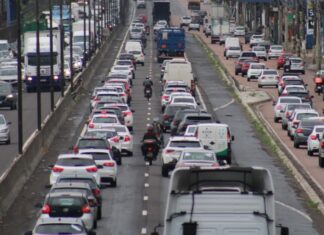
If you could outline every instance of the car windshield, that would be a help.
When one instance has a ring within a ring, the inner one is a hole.
[[[4,76],[17,75],[17,68],[2,68],[4,69],[0,69],[0,76]]]
[[[192,121],[198,121],[211,120],[211,117],[209,116],[202,116],[196,115],[198,116],[189,116],[188,115],[187,120]]]
[[[184,160],[188,160],[205,161],[216,161],[215,155],[213,153],[207,152],[185,152],[183,155],[182,159]]]
[[[108,123],[116,123],[117,121],[115,117],[94,117],[92,121],[94,123],[100,123],[98,124],[103,123],[101,124]]]
[[[264,69],[265,67],[265,65],[260,65],[262,64],[258,65],[254,64],[255,65],[251,65],[250,68],[253,69]]]
[[[106,143],[106,141],[102,139],[80,139],[78,143],[78,146],[81,150],[81,148],[85,149],[86,148],[102,148],[106,149],[107,148]]]
[[[198,141],[188,141],[182,140],[184,141],[171,141],[169,147],[187,148],[200,148],[201,146],[200,142]]]
[[[85,232],[83,227],[78,224],[69,224],[59,223],[57,224],[41,224],[36,227],[35,232],[37,234],[56,234],[54,235],[61,234],[81,234]]]
[[[277,71],[271,70],[264,70],[263,73],[263,75],[278,75]]]
[[[298,64],[302,63],[302,60],[300,59],[291,59],[291,63]]]
[[[62,158],[57,160],[56,164],[62,166],[76,166],[74,167],[83,166],[87,166],[94,165],[94,163],[92,159],[78,158],[70,157],[72,158]]]
[[[244,52],[242,55],[242,56],[247,57],[254,57],[257,55],[253,52]]]
[[[301,114],[297,114],[296,117],[297,120],[302,120],[306,118],[314,117],[318,117],[318,114],[314,113],[299,113]]]
[[[282,103],[280,104],[285,103],[300,103],[300,100],[296,98],[297,99],[293,98],[281,98],[279,103]]]

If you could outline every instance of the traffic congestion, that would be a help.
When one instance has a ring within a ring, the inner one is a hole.
[[[255,32],[244,42],[248,33],[243,25],[232,27],[223,20],[218,30],[217,16],[213,15],[214,5],[208,9],[209,3],[192,0],[184,1],[138,0],[132,2],[124,30],[118,30],[120,13],[114,17],[116,30],[111,29],[111,33],[117,35],[111,47],[101,48],[103,56],[90,80],[81,84],[81,93],[75,95],[67,117],[52,144],[44,153],[43,158],[17,197],[0,225],[0,234],[23,234],[27,235],[64,234],[94,235],[99,234],[149,234],[153,235],[196,234],[257,234],[261,235],[322,234],[321,215],[305,205],[306,195],[298,193],[300,189],[296,182],[263,146],[239,102],[233,96],[222,80],[197,39],[201,38],[218,56],[235,79],[267,91],[273,99],[271,103],[272,121],[286,132],[293,143],[294,149],[304,145],[309,156],[319,155],[319,168],[324,167],[324,120],[314,93],[321,94],[322,89],[316,85],[313,91],[301,75],[307,72],[302,59],[285,51],[282,45],[273,45],[265,41],[261,33]],[[83,25],[82,11],[78,11],[80,22],[76,21],[73,32],[76,42],[73,48],[65,47],[66,56],[72,51],[73,57],[65,56],[64,68],[65,80],[73,79],[75,73],[81,74],[89,68],[84,61],[89,52],[83,43],[87,33],[80,32]],[[0,140],[10,145],[10,121],[0,114]],[[103,6],[101,1],[78,2],[81,10],[85,4],[92,4],[96,12]],[[28,83],[34,81],[31,75],[27,77],[26,91],[31,93]],[[222,7],[216,4],[218,14]],[[22,215],[22,209],[29,212]],[[13,224],[12,218],[18,219]]]

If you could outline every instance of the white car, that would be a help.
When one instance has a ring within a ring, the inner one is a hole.
[[[249,67],[247,74],[247,81],[250,81],[252,79],[258,79],[263,70],[266,69],[266,65],[263,63],[251,63],[250,62]]]
[[[133,129],[133,124],[134,120],[133,115],[134,110],[131,110],[127,104],[107,104],[103,107],[119,107],[122,111],[124,116],[125,124],[131,132]]]
[[[171,99],[170,98],[169,104],[179,104],[179,103],[191,105],[195,108],[197,108],[197,104],[198,105],[195,99],[191,94],[186,94],[188,95],[176,96]]]
[[[94,115],[93,115],[88,125],[88,128],[96,129],[105,128],[109,127],[111,124],[120,124],[119,120],[117,116],[118,115],[110,114],[96,114]]]
[[[271,45],[268,52],[268,59],[280,57],[279,56],[284,53],[284,47],[281,45]]]
[[[226,59],[231,58],[236,58],[240,57],[241,53],[242,52],[240,47],[235,47],[232,46],[228,47],[225,54],[226,58]]]
[[[11,143],[10,136],[10,130],[9,126],[11,123],[12,122],[7,122],[3,114],[0,114],[0,142],[6,142],[4,143],[9,144]]]
[[[17,84],[18,80],[18,76],[17,67],[15,66],[1,66],[0,69],[0,81],[8,82],[9,83],[13,84]]]
[[[180,20],[180,27],[187,26],[191,23],[191,17],[189,16],[182,16]]]
[[[189,23],[188,30],[188,31],[193,30],[201,31],[200,30],[200,25],[198,21],[192,21]]]
[[[52,168],[50,176],[50,185],[52,185],[56,182],[58,177],[63,174],[88,174],[94,176],[98,185],[100,185],[100,177],[98,173],[98,169],[93,159],[92,155],[87,155],[77,154],[71,153],[73,154],[61,154],[59,155],[55,164]]]
[[[322,134],[324,131],[324,125],[315,125],[312,132],[309,136],[307,142],[307,153],[309,156],[313,156],[314,152],[319,152],[319,147],[322,136]]]
[[[188,90],[186,88],[178,87],[180,88],[177,87],[173,88],[169,88],[164,91],[161,97],[161,105],[162,113],[165,107],[169,102],[170,98],[170,95],[174,93],[188,93]]]
[[[278,71],[274,69],[263,69],[259,77],[258,78],[258,87],[261,88],[264,86],[273,86],[278,87],[279,75]]]
[[[301,85],[286,85],[284,89],[281,93],[280,96],[286,96],[288,92],[293,91],[306,91],[306,90],[305,86]]]
[[[188,167],[201,167],[214,168],[218,168],[219,166],[215,152],[207,150],[186,150],[182,152],[180,157],[176,164],[175,168]]]
[[[79,154],[91,155],[96,164],[98,168],[98,173],[100,177],[100,184],[102,185],[106,183],[110,183],[112,187],[116,187],[117,183],[117,163],[113,159],[111,155],[111,151],[107,149],[79,149]]]
[[[141,64],[143,67],[145,64],[145,56],[143,52],[138,50],[132,50],[128,52],[131,54],[133,54],[136,60],[136,63]]]
[[[301,104],[302,102],[301,98],[292,96],[285,96],[283,97],[279,97],[277,101],[273,103],[274,107],[274,122],[277,123],[281,118],[281,111],[284,109],[287,104],[291,104],[293,103],[297,104]]]
[[[127,75],[128,79],[131,80],[134,78],[133,72],[131,67],[128,65],[116,65],[112,67],[110,72],[109,75],[110,76],[117,74],[122,74]]]
[[[110,128],[92,129],[87,129],[85,135],[86,136],[91,136],[98,137],[107,138],[108,141],[110,146],[112,147],[116,147],[120,152],[121,150],[121,139],[120,137],[114,128],[112,128],[108,127]]]
[[[126,102],[127,104],[127,96],[126,96],[122,93],[110,91],[111,92],[101,91],[99,93],[98,91],[94,98],[90,101],[91,103],[91,109],[93,109],[98,102],[102,100],[114,99],[115,100],[119,98],[123,100],[125,104]]]
[[[319,117],[319,113],[316,110],[312,109],[295,109],[293,113],[288,121],[287,131],[287,135],[293,140],[295,133],[296,130],[300,121],[307,118],[312,118]]]
[[[160,20],[154,25],[153,30],[155,32],[163,28],[167,28],[168,25],[166,20]]]
[[[178,161],[183,150],[204,150],[203,146],[199,139],[195,137],[175,136],[177,137],[170,137],[169,141],[165,148],[163,149],[162,154],[162,175],[163,177],[167,177],[170,171],[174,169],[177,161]]]
[[[260,58],[264,60],[265,61],[267,61],[267,52],[265,47],[263,46],[253,46],[252,49],[252,51],[256,53],[257,56],[260,60]]]
[[[205,23],[203,27],[203,31],[207,38],[208,37],[211,35],[211,24],[209,23]]]
[[[245,27],[243,26],[236,26],[234,30],[234,36],[245,36]]]
[[[257,35],[255,34],[251,36],[250,41],[250,46],[251,48],[259,43],[264,42],[264,35]]]

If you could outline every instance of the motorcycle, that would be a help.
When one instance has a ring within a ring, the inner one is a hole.
[[[157,150],[157,145],[156,140],[152,139],[147,139],[143,141],[143,146],[144,152],[143,150],[144,156],[144,160],[149,162],[149,165],[152,165],[152,161],[155,160],[156,160],[156,156],[158,151]]]
[[[321,84],[316,84],[315,87],[315,94],[316,92],[319,96],[323,91],[323,85]]]
[[[144,95],[146,99],[147,97],[148,102],[152,96],[152,88],[148,88],[148,87],[144,89]]]

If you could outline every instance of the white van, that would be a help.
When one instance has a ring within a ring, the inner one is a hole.
[[[136,41],[127,41],[125,47],[126,54],[127,53],[129,53],[129,51],[143,51],[143,49],[141,43]]]
[[[221,123],[205,123],[207,124],[188,125],[184,136],[195,136],[201,141],[205,148],[214,151],[219,161],[226,160],[228,164],[231,164],[231,143],[234,139],[234,136],[232,136],[228,125]]]
[[[240,44],[239,38],[235,37],[227,37],[225,41],[224,54],[225,57],[226,55],[226,50],[230,47],[241,47]]]

